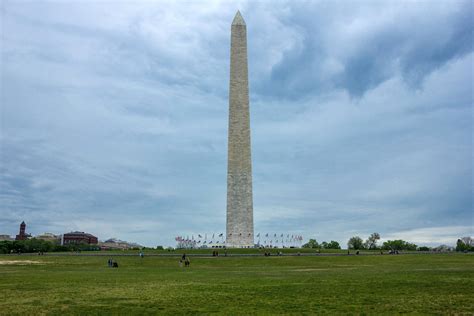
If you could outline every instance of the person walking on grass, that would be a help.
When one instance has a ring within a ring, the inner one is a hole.
[[[184,252],[183,254],[180,261],[180,266],[181,268],[183,261],[185,265],[186,268],[188,265],[188,260],[189,262],[188,258]]]

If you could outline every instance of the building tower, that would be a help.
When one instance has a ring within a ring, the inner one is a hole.
[[[246,24],[239,11],[237,12],[231,26],[231,54],[230,71],[229,104],[228,155],[227,200],[226,247],[242,248],[254,247],[253,209],[250,127],[247,52]]]
[[[24,221],[22,221],[22,223],[20,225],[20,230],[18,236],[17,234],[15,240],[26,240],[28,236],[26,233],[26,225]]]

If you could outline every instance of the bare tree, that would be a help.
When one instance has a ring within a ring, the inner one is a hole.
[[[379,239],[380,241],[380,234],[378,233],[372,233],[368,238],[365,243],[366,248],[370,250],[370,249],[374,249],[378,246],[376,244]]]

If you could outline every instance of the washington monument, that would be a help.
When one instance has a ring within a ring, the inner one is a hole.
[[[250,133],[249,100],[246,25],[240,13],[237,12],[231,25],[231,51],[230,74],[229,101],[228,157],[227,194],[227,210],[226,243],[228,247],[240,248],[254,246],[253,209],[252,186],[251,149]]]

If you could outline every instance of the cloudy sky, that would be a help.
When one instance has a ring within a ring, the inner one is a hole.
[[[80,231],[92,232],[101,239],[116,237],[150,246],[174,244],[174,236],[225,232],[228,96],[230,41],[230,24],[238,8],[247,22],[254,188],[254,212],[256,232],[302,234],[305,239],[336,240],[345,245],[350,236],[379,232],[383,239],[401,238],[423,245],[455,244],[456,238],[473,234],[473,7],[471,1],[221,1],[146,1],[140,2],[90,1],[54,2],[2,0],[1,15],[0,233],[15,235],[23,219],[30,233]]]

